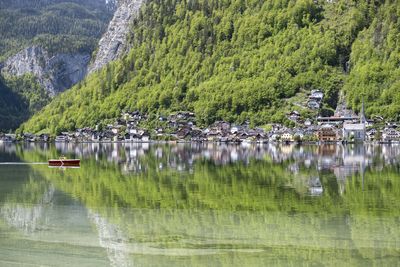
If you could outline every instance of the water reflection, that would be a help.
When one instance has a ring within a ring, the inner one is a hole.
[[[251,145],[179,144],[174,145],[140,144],[76,144],[0,146],[0,160],[7,161],[41,162],[62,154],[82,159],[82,168],[62,171],[38,165],[24,166],[0,166],[0,216],[9,229],[15,229],[37,242],[47,242],[52,239],[61,244],[71,244],[70,248],[59,248],[74,259],[73,247],[78,246],[88,261],[88,266],[97,266],[105,261],[112,266],[234,266],[296,265],[300,262],[308,265],[321,263],[367,265],[379,264],[390,265],[398,262],[400,255],[400,231],[398,227],[400,215],[400,179],[398,162],[400,151],[399,146],[340,146]],[[6,240],[16,240],[15,236],[7,236]],[[19,178],[14,175],[19,170]],[[71,217],[65,220],[66,213]],[[88,249],[95,247],[95,252]]]
[[[146,143],[142,144],[94,143],[83,144],[63,143],[56,143],[54,148],[48,144],[37,145],[28,143],[19,148],[8,144],[0,145],[0,151],[12,154],[18,149],[24,152],[34,150],[42,152],[48,151],[47,156],[51,154],[55,156],[62,154],[80,158],[93,158],[97,161],[115,163],[119,165],[124,174],[145,172],[150,168],[156,168],[160,171],[168,168],[182,172],[194,173],[194,162],[203,161],[209,161],[217,165],[235,164],[239,162],[246,165],[252,160],[268,160],[275,163],[288,163],[287,170],[294,175],[299,175],[300,169],[316,169],[317,173],[312,173],[308,180],[309,192],[313,195],[321,195],[323,191],[322,185],[319,181],[318,172],[328,171],[333,173],[337,179],[340,195],[344,192],[347,178],[357,174],[363,178],[366,169],[372,166],[377,170],[382,170],[384,166],[397,164],[400,151],[400,146],[394,145],[337,145],[307,146],[269,144],[265,145],[219,145],[211,143],[205,144],[150,145]],[[149,158],[158,163],[156,167],[144,159]]]
[[[9,201],[3,205],[0,209],[0,216],[4,218],[9,225],[22,231],[26,234],[35,233],[33,232],[39,231],[44,228],[46,228],[41,220],[45,215],[45,207],[51,204],[55,188],[51,186],[43,195],[41,199],[37,203],[33,204],[29,203],[26,204],[22,203],[17,203]]]

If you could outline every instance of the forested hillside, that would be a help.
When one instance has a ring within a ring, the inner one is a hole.
[[[113,13],[114,2],[108,4],[102,0],[77,1],[55,0],[40,0],[36,1],[26,0],[0,0],[0,70],[6,60],[23,49],[34,46],[39,46],[48,53],[49,58],[58,53],[79,54],[85,53],[89,55],[93,52]],[[6,131],[16,128],[50,101],[49,93],[43,88],[35,77],[29,73],[20,76],[6,75],[2,73],[1,81],[0,100],[1,104],[0,111],[0,130]],[[38,58],[37,61],[41,61],[41,68],[45,69],[43,58]],[[65,67],[59,66],[60,71]],[[51,75],[46,72],[42,75]],[[34,64],[32,58],[30,65]],[[15,64],[25,64],[17,62]]]
[[[41,109],[46,104],[50,101],[50,98],[46,92],[37,82],[35,77],[31,75],[27,75],[17,78],[12,78],[5,80],[0,77],[0,129],[7,130],[11,130],[17,128],[21,123],[29,118],[31,114],[33,114]],[[25,89],[29,87],[29,91]]]
[[[0,0],[0,62],[28,46],[39,45],[50,52],[92,52],[96,46],[98,40],[107,26],[108,21],[112,15],[112,11],[108,9],[104,1],[100,0],[80,1],[54,0],[42,0],[36,1],[24,0],[20,1]]]
[[[320,114],[327,115],[332,114],[337,102],[339,91],[344,88],[350,103],[356,110],[360,105],[361,93],[368,95],[367,114],[380,114],[393,117],[390,111],[395,107],[393,95],[396,77],[391,74],[399,68],[394,55],[399,47],[397,35],[400,1],[353,1],[271,0],[267,1],[243,0],[187,0],[148,1],[132,25],[130,41],[132,48],[129,54],[92,75],[74,88],[58,97],[48,106],[22,127],[23,131],[46,131],[55,132],[87,126],[94,126],[98,122],[117,117],[122,110],[139,110],[149,113],[155,121],[159,115],[179,110],[190,110],[195,112],[199,124],[205,125],[220,119],[241,123],[248,119],[254,125],[285,121],[285,112],[296,107],[290,100],[301,92],[308,92],[314,89],[321,89],[326,94]],[[386,101],[386,108],[373,104],[370,99]],[[365,64],[377,64],[376,71]],[[383,68],[383,64],[389,64],[393,69]],[[391,28],[392,36],[387,34]]]
[[[398,121],[400,120],[400,1],[387,1],[386,5],[379,9],[370,27],[362,31],[353,45],[350,63],[351,72],[345,85],[344,89],[348,97],[349,103],[353,108],[360,107],[361,96],[365,96],[365,100],[368,108],[367,110],[370,115],[382,115],[388,118]]]

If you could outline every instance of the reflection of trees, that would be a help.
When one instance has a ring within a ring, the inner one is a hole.
[[[111,151],[118,150],[117,162],[100,153],[83,161],[81,169],[63,171],[40,168],[40,173],[58,189],[80,200],[90,211],[89,217],[98,230],[101,246],[105,247],[112,264],[123,266],[134,262],[139,265],[146,265],[157,260],[171,266],[221,265],[228,266],[232,261],[258,265],[286,265],[305,260],[316,265],[332,261],[332,265],[347,264],[375,263],[379,261],[390,263],[394,257],[398,256],[400,236],[397,229],[399,213],[400,182],[397,166],[387,165],[374,147],[361,150],[341,146],[325,148],[287,146],[282,150],[277,146],[255,147],[246,152],[237,147],[231,150],[226,146],[219,152],[214,152],[213,147],[148,146],[144,149],[116,145]],[[346,190],[340,195],[337,175],[334,171],[337,166],[360,166],[360,163],[371,166],[382,164],[380,172],[372,172],[373,168],[365,168],[364,180],[358,178],[356,168],[341,181]],[[307,196],[308,186],[323,185],[323,194],[317,198]],[[128,172],[122,168],[127,161],[142,167],[139,171]],[[38,151],[24,154],[25,160],[43,157]],[[327,165],[324,156],[334,158]],[[264,151],[275,150],[277,157]],[[235,160],[221,161],[226,157]],[[185,257],[179,261],[177,255]],[[375,249],[377,254],[371,254]]]
[[[253,152],[236,152],[241,150],[235,145],[230,153],[228,147],[223,145],[221,154],[248,154],[240,157],[241,161],[220,165],[208,157],[199,155],[211,155],[215,145],[209,145],[205,148],[200,146],[146,146],[146,150],[136,155],[137,150],[113,144],[125,158],[133,158],[142,166],[140,172],[127,173],[119,164],[110,164],[107,157],[99,155],[98,159],[90,158],[82,161],[82,169],[61,173],[56,170],[48,170],[46,174],[60,188],[89,204],[95,206],[99,203],[106,205],[119,205],[140,208],[189,208],[241,210],[289,210],[322,212],[320,211],[341,212],[345,210],[343,202],[348,195],[338,196],[338,185],[347,187],[346,179],[340,180],[334,171],[337,166],[356,166],[372,164],[378,156],[369,148],[362,150],[349,149],[342,146],[330,146],[325,152],[324,147],[290,147],[291,156],[279,164],[272,158],[265,157],[260,147],[254,147],[250,150],[261,155],[252,158]],[[306,197],[313,180],[318,180],[324,191],[320,200]],[[319,158],[328,155],[335,158],[333,168],[318,170]],[[364,202],[362,185],[357,190],[348,194],[360,198],[356,203]],[[24,153],[25,160],[37,160],[41,157],[40,153]],[[183,171],[175,166],[189,164],[191,168]],[[277,148],[274,146],[266,146],[267,150]],[[354,179],[353,182],[362,182],[362,179]],[[381,186],[377,180],[375,186]],[[354,176],[350,171],[347,175]],[[374,190],[371,194],[378,193]],[[370,175],[367,170],[366,176]]]

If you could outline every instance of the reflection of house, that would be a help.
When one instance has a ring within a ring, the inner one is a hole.
[[[333,126],[329,125],[324,125],[322,126],[321,126],[317,133],[319,141],[326,142],[332,142],[337,141],[337,135],[336,131]]]
[[[323,188],[321,183],[319,177],[313,177],[315,178],[310,178],[309,183],[309,191],[312,196],[320,196],[323,192]]]

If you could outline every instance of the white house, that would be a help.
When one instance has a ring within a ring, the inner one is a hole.
[[[363,123],[355,123],[357,124],[349,123],[344,123],[343,128],[343,140],[348,141],[360,142],[364,142],[365,140],[366,133],[365,124]]]

